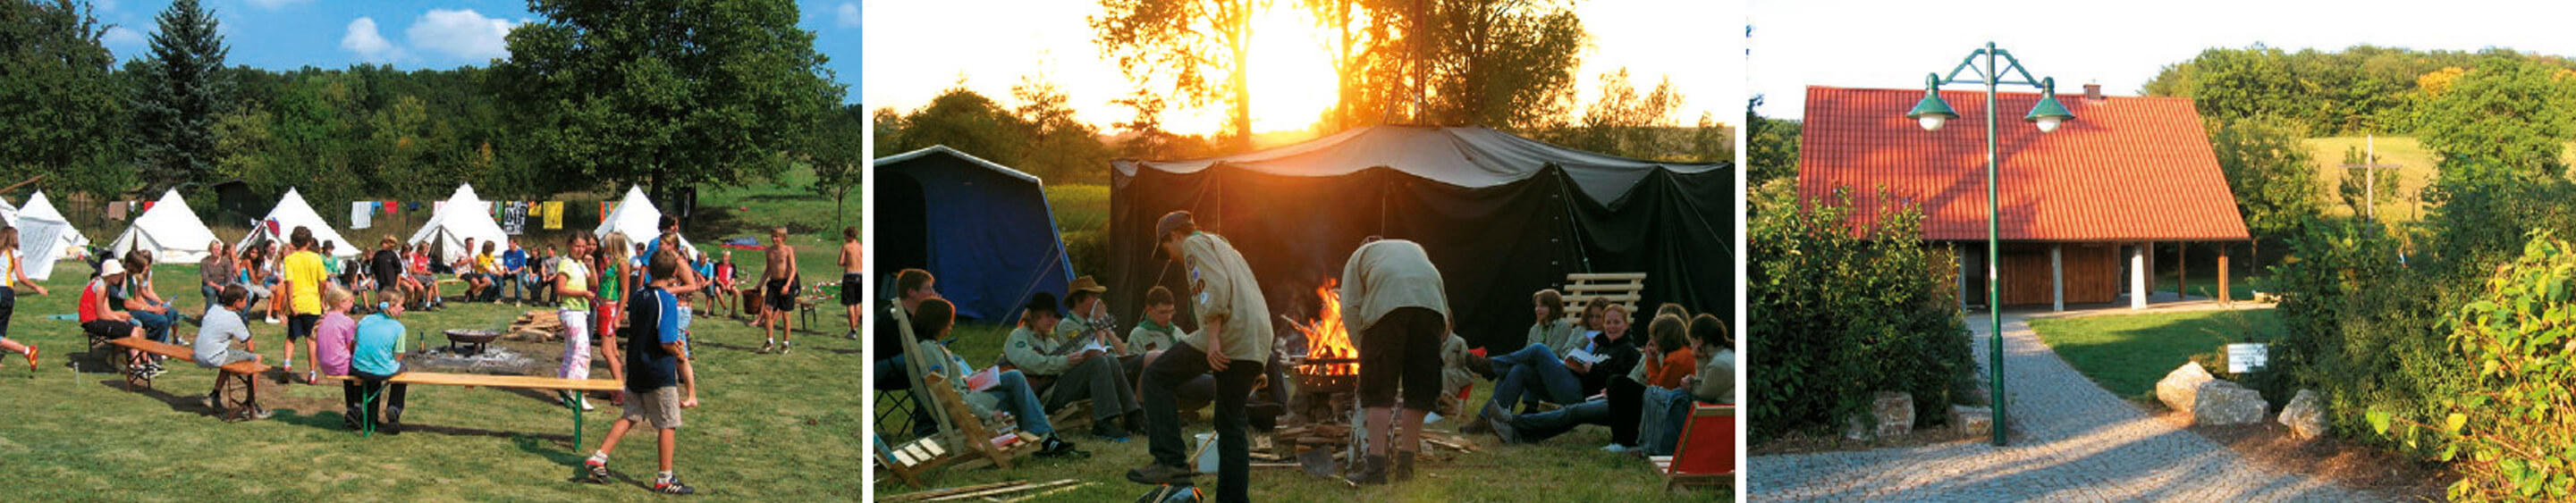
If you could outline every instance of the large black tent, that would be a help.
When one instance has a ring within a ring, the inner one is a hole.
[[[1172,210],[1192,210],[1202,229],[1226,236],[1250,262],[1273,313],[1302,321],[1314,318],[1319,302],[1314,291],[1325,279],[1338,276],[1349,253],[1370,235],[1421,242],[1442,270],[1459,334],[1478,347],[1518,348],[1533,317],[1528,298],[1533,291],[1561,286],[1570,272],[1647,272],[1641,307],[1673,302],[1732,321],[1736,232],[1730,215],[1737,201],[1731,164],[1659,163],[1569,149],[1481,127],[1379,126],[1348,131],[1295,145],[1226,157],[1180,161],[1114,160],[1109,272],[1111,308],[1124,320],[1135,320],[1146,288],[1158,284],[1186,293],[1180,269],[1154,257],[1153,230],[1158,217]]]
[[[940,145],[875,160],[875,219],[878,256],[872,261],[876,270],[890,273],[907,268],[921,268],[934,274],[938,291],[957,306],[960,317],[1011,323],[1017,310],[1035,291],[1064,296],[1072,270],[1039,178]]]

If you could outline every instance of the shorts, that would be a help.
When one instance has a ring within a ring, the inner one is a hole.
[[[684,333],[690,330],[693,324],[694,318],[693,307],[686,305],[682,305],[677,308],[677,312],[679,328]]]
[[[676,429],[682,427],[681,398],[678,386],[665,386],[646,392],[627,391],[623,407],[623,420],[649,424],[657,429]]]
[[[857,273],[844,273],[840,284],[839,299],[840,305],[847,307],[859,305],[864,302],[862,290],[865,283],[864,275]]]
[[[1359,341],[1360,371],[1360,402],[1363,407],[1393,407],[1400,382],[1406,409],[1427,411],[1436,408],[1442,386],[1441,375],[1443,368],[1439,353],[1446,335],[1446,321],[1438,312],[1422,307],[1402,307],[1388,312],[1366,330]]]
[[[782,311],[792,311],[797,307],[795,291],[792,280],[783,279],[779,280],[769,280],[764,283],[764,297],[771,309]]]
[[[202,367],[211,368],[221,367],[232,363],[250,360],[256,356],[251,352],[236,348],[227,348],[224,354],[220,355],[215,360],[198,362]]]
[[[84,331],[90,334],[101,336],[108,339],[114,339],[128,337],[133,335],[134,325],[124,321],[100,319],[82,323],[81,326]]]
[[[311,337],[318,324],[321,315],[315,314],[295,314],[290,316],[287,322],[286,338],[291,342]]]

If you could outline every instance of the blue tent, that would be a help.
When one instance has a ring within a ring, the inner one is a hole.
[[[1013,324],[1019,308],[1037,291],[1063,297],[1073,273],[1039,178],[944,146],[935,146],[875,160],[875,269],[890,280],[894,271],[916,267],[934,274],[936,291],[958,306],[959,317]],[[886,287],[881,295],[891,298],[896,293]]]

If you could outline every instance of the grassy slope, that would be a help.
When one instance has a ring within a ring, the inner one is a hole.
[[[2283,331],[2278,316],[2272,309],[2237,311],[2218,311],[2092,316],[2032,320],[2031,325],[2046,344],[2074,368],[2117,396],[2138,399],[2151,396],[2155,382],[2197,354],[2217,352],[2226,343],[2245,342],[2248,333],[2253,341],[2271,340]]]
[[[2385,220],[2398,221],[2412,220],[2418,217],[2417,200],[2421,189],[2435,177],[2438,155],[2425,148],[2416,138],[2381,136],[2376,139],[2376,150],[2381,162],[2402,165],[2397,171],[2400,179],[2393,188],[2397,195],[2394,199],[2378,206],[2377,211]],[[2359,136],[2315,138],[2303,140],[2313,161],[2319,169],[2319,193],[2328,215],[2349,215],[2355,213],[2339,199],[2337,188],[2345,176],[2362,176],[2358,170],[2341,168],[2346,149],[2366,149],[2366,138]],[[2384,178],[2378,190],[2386,193],[2393,189]]]
[[[571,446],[569,413],[534,396],[505,390],[426,387],[413,389],[406,421],[422,430],[399,436],[362,439],[339,428],[339,390],[334,387],[278,386],[263,380],[263,401],[278,412],[271,420],[226,424],[211,417],[195,401],[213,384],[213,373],[176,361],[154,391],[126,392],[110,373],[74,373],[61,363],[84,344],[72,322],[44,318],[71,312],[83,266],[66,265],[48,285],[55,295],[22,297],[11,336],[43,346],[46,360],[37,372],[0,364],[0,459],[0,483],[19,501],[318,500],[356,495],[425,501],[646,501],[660,498],[632,485],[598,486],[564,482],[592,445]],[[696,328],[705,406],[688,411],[676,462],[683,477],[716,499],[755,501],[854,500],[861,498],[860,342],[808,333],[798,336],[800,351],[790,355],[753,355],[761,335],[741,323],[705,317]],[[788,223],[797,229],[808,285],[834,279],[830,203],[795,189],[751,188],[708,193],[707,209],[750,203],[755,210],[712,216],[703,236],[749,235],[753,227]],[[520,312],[506,306],[460,305],[448,310],[405,317],[415,334],[446,328],[489,327]],[[631,435],[617,452],[611,468],[640,482],[654,472],[652,438]],[[186,282],[194,266],[160,267],[161,285],[188,312],[202,305]],[[270,362],[282,359],[283,326],[254,324],[255,338]],[[589,417],[584,441],[596,445],[616,413],[603,402]],[[825,335],[842,333],[842,322],[818,320]]]
[[[1732,501],[1731,495],[1669,495],[1662,492],[1661,481],[1644,461],[1598,450],[1610,440],[1607,428],[1587,427],[1540,444],[1503,446],[1491,435],[1470,436],[1485,451],[1444,460],[1423,460],[1417,466],[1417,480],[1407,485],[1354,490],[1333,481],[1314,478],[1291,468],[1256,468],[1251,480],[1251,498],[1256,501],[1397,501],[1414,502],[1499,501]],[[941,470],[928,475],[925,483],[938,488],[1013,480],[1046,481],[1073,479],[1096,483],[1056,499],[1063,501],[1125,501],[1134,499],[1147,488],[1124,481],[1125,470],[1148,463],[1150,457],[1141,433],[1124,444],[1099,440],[1083,432],[1067,432],[1067,437],[1095,455],[1087,460],[1032,459],[1016,469]],[[951,347],[972,362],[988,362],[999,353],[1007,328],[993,325],[961,326]],[[907,486],[892,477],[880,477],[875,485],[880,497],[926,489]],[[1491,382],[1478,382],[1472,403],[1481,404],[1490,392]],[[1213,430],[1204,420],[1184,427],[1185,437]],[[1431,430],[1454,431],[1459,422],[1451,420],[1426,427]],[[1213,489],[1214,477],[1202,477],[1203,488]]]

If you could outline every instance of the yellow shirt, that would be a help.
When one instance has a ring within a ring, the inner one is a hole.
[[[319,255],[310,251],[300,251],[287,256],[283,262],[283,273],[292,295],[290,308],[291,314],[302,315],[320,315],[323,310],[320,291],[323,280],[328,277],[327,269]]]
[[[589,270],[578,261],[567,258],[559,261],[558,271],[562,278],[561,283],[564,289],[576,292],[589,292]],[[561,309],[573,311],[590,311],[590,299],[568,295],[562,297]]]

